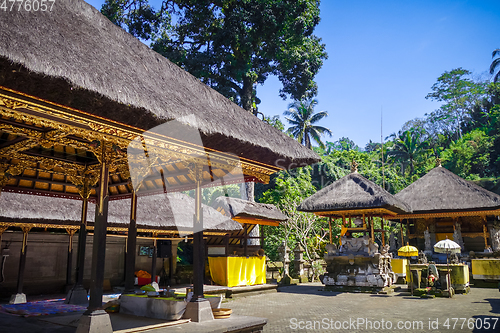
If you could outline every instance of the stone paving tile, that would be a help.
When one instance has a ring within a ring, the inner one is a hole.
[[[391,295],[376,295],[364,293],[342,293],[322,291],[322,285],[318,283],[281,288],[280,292],[257,295],[230,300],[221,306],[232,309],[235,314],[269,318],[264,332],[420,332],[500,332],[500,292],[496,289],[472,289],[469,295],[457,295],[452,298],[423,299],[410,296],[406,293],[395,293]],[[467,321],[461,326],[465,320],[452,318],[463,318],[476,320],[477,326],[490,321],[490,330],[467,328]],[[496,323],[496,328],[491,326]],[[398,329],[398,324],[403,326]]]
[[[281,288],[280,292],[268,293],[236,298],[222,304],[222,307],[232,308],[233,314],[268,318],[268,323],[264,328],[265,333],[284,332],[431,332],[500,332],[500,292],[496,289],[487,289],[473,288],[469,295],[457,295],[453,298],[422,299],[411,297],[406,293],[396,293],[392,295],[376,295],[364,293],[342,293],[322,291],[322,285],[318,283]],[[38,319],[17,317],[0,313],[0,332],[31,333],[75,333],[74,327],[51,324]],[[475,319],[477,324],[489,322],[491,326],[496,323],[496,327],[488,330],[467,328],[467,321],[461,329],[462,319],[456,321],[452,318]],[[147,331],[153,333],[167,333],[175,330],[166,328]],[[397,329],[398,323],[409,325],[406,329]],[[437,323],[438,327],[429,326],[429,322]],[[447,318],[449,326],[445,326]],[[303,328],[298,328],[299,322]],[[308,322],[312,327],[307,327]]]

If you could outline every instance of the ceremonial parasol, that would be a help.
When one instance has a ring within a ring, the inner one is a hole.
[[[398,255],[401,256],[407,257],[418,256],[418,250],[416,247],[408,245],[410,244],[408,242],[407,245],[402,247],[398,250]],[[409,263],[408,264],[408,268],[410,275],[410,281],[411,291],[411,295],[413,295],[413,288],[412,275]]]
[[[447,238],[445,239],[440,241],[434,245],[434,251],[438,253],[446,253],[447,255],[447,275],[448,289],[450,297],[452,297],[453,289],[451,286],[451,282],[449,264],[449,254],[454,253],[460,253],[461,249],[460,245],[453,241]]]

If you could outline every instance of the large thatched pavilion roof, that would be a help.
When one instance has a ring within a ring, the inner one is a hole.
[[[396,198],[405,202],[411,207],[413,214],[445,213],[448,212],[464,212],[487,211],[500,210],[500,196],[481,187],[471,182],[465,180],[443,167],[438,166],[416,181],[395,195]]]
[[[55,1],[52,11],[41,12],[13,11],[2,14],[0,22],[0,86],[94,115],[146,130],[172,119],[181,120],[200,130],[204,146],[270,165],[276,165],[277,161],[283,166],[295,163],[313,163],[319,160],[316,154],[244,110],[182,69],[154,51],[110,21],[93,7],[82,0]]]
[[[212,205],[215,209],[239,222],[246,223],[273,225],[278,225],[280,222],[285,221],[289,218],[281,212],[277,207],[273,205],[247,201],[242,199],[220,196],[214,200]]]
[[[0,200],[0,226],[5,225],[19,226],[26,225],[41,228],[79,228],[81,221],[81,201],[45,196],[34,196],[25,194],[11,193],[1,193]],[[193,221],[194,199],[182,193],[170,193],[138,197],[137,214],[137,225],[139,232],[155,232],[161,234],[175,234],[179,231],[184,234],[192,231]],[[204,227],[207,232],[223,233],[241,230],[241,225],[218,212],[209,206],[203,204]],[[116,200],[109,202],[108,223],[108,229],[116,231],[126,231],[130,222],[130,214],[131,206],[129,200]],[[88,226],[93,227],[95,215],[95,205],[90,203],[87,214]]]
[[[398,213],[409,212],[410,208],[406,203],[395,197],[378,185],[362,176],[358,172],[353,172],[343,177],[317,192],[305,200],[299,206],[297,210],[307,212],[312,212],[322,216],[341,216],[366,213],[370,213],[394,215]]]

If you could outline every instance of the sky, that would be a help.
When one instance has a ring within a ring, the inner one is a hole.
[[[314,32],[326,46],[328,56],[315,79],[318,86],[316,111],[328,111],[329,116],[319,124],[332,130],[332,137],[323,137],[324,141],[334,141],[346,136],[362,148],[370,141],[380,142],[381,134],[384,138],[400,129],[406,121],[422,117],[438,108],[441,103],[424,99],[438,77],[446,71],[461,67],[474,73],[477,78],[488,79],[493,50],[500,47],[500,0],[461,1],[457,0],[377,0],[362,0],[342,1],[322,0],[320,7],[321,22]],[[279,115],[287,128],[283,114],[292,100],[283,100],[278,94],[281,84],[276,77],[269,77],[264,84],[257,87],[257,96],[262,100],[258,110],[269,116]],[[105,0],[86,0],[99,10]],[[151,2],[153,6],[160,1],[156,0]]]

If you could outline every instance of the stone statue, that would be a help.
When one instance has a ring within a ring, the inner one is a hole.
[[[430,233],[428,229],[427,228],[424,232],[424,238],[425,244],[424,253],[427,255],[432,256],[433,251],[431,243],[431,238]]]
[[[427,264],[428,260],[427,262],[427,257],[425,253],[421,251],[420,251],[418,255],[418,264]]]
[[[396,241],[394,233],[391,232],[389,239],[390,251],[394,251],[397,250],[396,243]]]
[[[489,225],[489,230],[491,241],[491,250],[495,252],[500,251],[500,223],[496,221],[490,226]]]
[[[460,245],[462,251],[464,250],[464,246],[463,239],[461,233],[461,226],[459,222],[457,222],[455,228],[455,232],[454,230],[453,237],[455,242]]]

